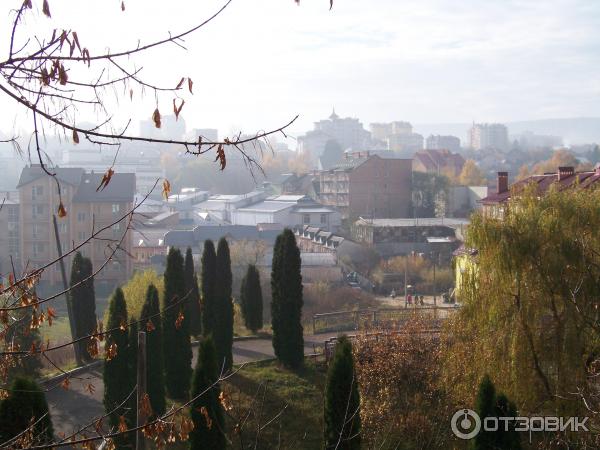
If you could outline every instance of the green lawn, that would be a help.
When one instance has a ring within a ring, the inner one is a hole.
[[[320,449],[322,445],[322,407],[325,370],[323,365],[307,361],[305,367],[297,372],[281,368],[275,361],[248,364],[225,382],[222,387],[228,398],[232,408],[228,422],[229,435],[233,442],[233,448],[254,448],[257,439],[259,449],[289,448],[306,449]],[[234,433],[236,424],[241,424],[241,433]]]

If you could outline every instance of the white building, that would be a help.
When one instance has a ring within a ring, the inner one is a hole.
[[[470,147],[475,150],[488,149],[493,149],[505,151],[509,148],[508,130],[505,125],[497,123],[487,123],[475,124],[474,122],[469,132],[470,136]]]
[[[357,118],[341,118],[336,114],[335,109],[328,119],[315,122],[313,130],[309,131],[304,135],[298,137],[298,152],[309,152],[313,157],[318,158],[323,152],[326,143],[330,140],[334,140],[338,142],[343,149],[351,148],[360,149],[368,149],[371,144],[371,135]]]

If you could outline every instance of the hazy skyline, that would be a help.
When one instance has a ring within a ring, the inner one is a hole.
[[[278,127],[297,114],[301,116],[290,131],[299,132],[312,128],[312,122],[328,116],[333,106],[340,115],[360,118],[366,126],[375,121],[407,120],[416,123],[525,120],[564,117],[599,117],[600,83],[596,75],[600,68],[600,2],[588,0],[492,0],[485,2],[474,0],[380,0],[369,2],[354,0],[336,0],[331,12],[327,0],[303,0],[298,7],[293,0],[233,0],[219,18],[186,40],[187,53],[173,44],[147,53],[136,59],[148,81],[174,86],[182,75],[194,79],[194,96],[186,99],[183,115],[189,128],[219,128],[223,134],[239,128],[247,132]],[[139,37],[142,43],[194,26],[218,9],[224,2],[209,0],[201,2],[182,1],[173,4],[156,0],[125,0],[126,12],[120,12],[120,1],[77,2],[68,12],[61,1],[50,1],[55,26],[70,26],[94,55],[107,46],[114,50],[135,46]],[[133,103],[122,98],[117,119],[149,120],[154,107],[154,95],[148,93],[143,99],[136,93]],[[10,130],[15,120],[15,105],[7,104],[1,114],[3,131]],[[47,27],[47,18],[28,19],[26,27]],[[164,113],[172,112],[171,96],[166,95],[159,104]],[[9,36],[9,20],[3,19],[0,31],[2,37]],[[17,116],[17,128],[23,127],[23,116]]]

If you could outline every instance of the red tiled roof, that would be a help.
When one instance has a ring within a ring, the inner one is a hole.
[[[559,191],[575,187],[581,189],[585,189],[594,186],[600,187],[600,169],[593,171],[577,172],[570,176],[568,176],[559,181],[557,173],[538,175],[534,175],[519,181],[513,184],[508,191],[498,194],[496,191],[479,201],[483,204],[492,204],[503,203],[510,199],[512,191],[521,192],[528,184],[534,184],[539,195],[543,195],[549,190],[551,186],[558,184]]]
[[[459,154],[453,153],[448,150],[437,150],[429,149],[416,152],[414,158],[421,162],[427,171],[435,171],[441,168],[448,167],[452,167],[461,171],[465,162],[464,158]]]

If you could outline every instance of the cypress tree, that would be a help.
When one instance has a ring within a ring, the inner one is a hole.
[[[105,347],[106,348],[103,377],[104,387],[104,406],[107,413],[111,412],[108,418],[112,427],[119,426],[120,416],[127,416],[128,404],[121,405],[134,388],[130,385],[131,371],[129,361],[130,357],[127,327],[128,317],[125,299],[121,288],[116,288],[110,300],[107,330],[113,330],[107,333]],[[124,435],[114,443],[123,448],[129,440],[129,435]]]
[[[170,248],[167,258],[167,263],[164,275],[164,287],[165,291],[164,298],[163,325],[163,352],[165,364],[165,383],[168,394],[174,399],[185,399],[189,392],[192,371],[191,366],[192,354],[189,330],[189,321],[180,319],[180,314],[184,314],[185,306],[181,302],[185,295],[183,257],[178,249]]]
[[[360,415],[360,400],[351,344],[346,336],[342,336],[337,343],[334,357],[328,369],[325,391],[324,418],[324,436],[326,449],[337,449],[348,450],[359,449],[361,444],[360,431],[361,426]]]
[[[233,324],[234,316],[232,297],[232,278],[230,252],[226,238],[221,238],[218,242],[216,260],[216,273],[215,294],[216,306],[215,310],[216,314],[216,328],[213,332],[213,337],[215,344],[219,366],[226,371],[231,369],[233,362],[232,350],[233,340]]]
[[[302,365],[304,356],[303,328],[301,323],[303,302],[300,252],[293,233],[290,229],[286,229],[276,238],[272,267],[272,275],[271,279],[272,293],[271,311],[273,335],[273,347],[277,358],[285,365],[289,367],[298,367]]]
[[[75,336],[79,338],[93,333],[95,329],[97,320],[96,315],[96,306],[93,276],[92,278],[93,267],[90,259],[82,256],[80,252],[77,252],[72,262],[70,284],[71,289],[69,299],[74,317]],[[86,346],[88,341],[84,340],[75,344],[79,347],[79,352],[85,362],[89,362],[93,359],[89,354]]]
[[[205,337],[214,333],[215,326],[215,294],[216,272],[216,254],[214,244],[211,240],[205,240],[204,245],[202,259],[201,278],[202,310],[202,330]]]
[[[480,384],[476,401],[476,411],[480,418],[482,423],[486,417],[517,417],[515,405],[503,394],[497,394],[495,387],[487,373],[483,378]],[[472,441],[471,450],[486,450],[490,449],[499,450],[521,450],[519,433],[514,430],[514,423],[509,424],[509,431],[504,430],[503,422],[501,423],[496,431],[486,431],[482,428]]]
[[[140,328],[146,330],[146,365],[147,369],[146,378],[146,386],[152,409],[155,415],[161,415],[166,411],[165,394],[164,366],[162,346],[162,325],[159,313],[160,313],[159,296],[158,291],[154,285],[150,284],[147,289],[145,302],[143,306],[140,319],[142,320]]]
[[[216,382],[219,376],[220,368],[217,362],[217,355],[215,346],[211,336],[203,338],[199,346],[197,363],[193,376],[191,398],[198,396],[192,403],[191,410],[191,418],[194,424],[194,428],[190,434],[190,450],[220,450],[226,447],[224,432],[224,416],[221,404],[219,400],[220,388]]]
[[[245,326],[254,333],[263,327],[263,302],[262,291],[260,281],[260,275],[255,265],[248,265],[247,272],[242,281],[240,296],[241,304],[241,310],[244,317]]]
[[[49,410],[45,395],[36,382],[31,379],[18,376],[11,385],[8,397],[0,403],[0,443],[5,443],[10,439],[18,435],[27,429],[33,421],[35,424],[33,430],[34,441],[29,445],[40,445],[52,443],[53,437],[53,427]],[[7,447],[13,447],[8,444]],[[16,449],[20,446],[14,446]]]
[[[188,295],[186,302],[186,319],[189,323],[190,334],[196,336],[200,334],[202,327],[200,305],[200,296],[197,278],[195,273],[193,257],[191,248],[188,247],[186,252],[184,265],[185,269],[185,294]]]
[[[21,350],[30,350],[33,344],[38,349],[42,344],[39,328],[30,329],[32,311],[27,309],[13,311],[15,318],[9,327],[6,327],[4,338],[5,345],[12,345]],[[7,379],[11,380],[18,376],[29,377],[35,378],[39,376],[42,365],[41,359],[39,354],[34,354],[21,357],[11,358],[15,365],[10,365],[7,369]]]

